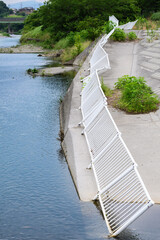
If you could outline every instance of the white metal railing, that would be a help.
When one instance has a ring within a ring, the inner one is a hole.
[[[116,26],[117,28],[119,24],[119,20],[113,15],[111,16],[109,16],[109,21],[112,21]]]
[[[83,118],[82,122],[84,126],[84,135],[85,135],[91,158],[91,162],[98,189],[97,195],[99,199],[104,216],[111,236],[116,236],[145,211],[154,204],[151,199],[137,170],[137,165],[126,146],[116,125],[107,107],[107,100],[101,88],[101,84],[98,75],[98,71],[103,69],[108,70],[110,66],[108,55],[103,48],[103,46],[114,31],[114,28],[109,34],[104,36],[97,44],[90,60],[90,75],[83,79],[83,88],[81,94],[81,109]],[[113,15],[111,19],[118,23]]]
[[[123,25],[121,25],[118,27],[125,30],[129,30],[133,28],[137,21],[137,20],[133,22],[129,22]]]
[[[91,59],[90,60],[90,72],[92,73],[97,69],[110,69],[110,64],[109,60],[108,55],[105,51],[101,45],[102,44],[98,44],[95,50]]]

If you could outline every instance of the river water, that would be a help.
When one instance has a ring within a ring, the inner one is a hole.
[[[49,59],[43,57],[39,57],[35,54],[0,54],[0,157],[0,240],[61,240],[105,240],[108,234],[107,228],[100,211],[92,202],[87,203],[80,201],[71,178],[66,161],[62,152],[58,138],[59,130],[59,101],[64,95],[71,81],[71,77],[59,75],[52,77],[40,77],[32,78],[25,72],[29,68],[38,68],[49,63]],[[145,240],[160,239],[160,227],[157,206],[155,206],[135,222],[118,237],[121,240]],[[8,45],[8,38],[5,43]],[[3,48],[5,42],[3,38]]]
[[[18,44],[19,44],[19,40],[21,36],[22,35],[11,35],[11,37],[5,38],[7,37],[1,38],[0,39],[0,48],[3,47],[5,48],[15,46]]]

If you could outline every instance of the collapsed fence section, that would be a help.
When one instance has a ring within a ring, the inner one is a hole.
[[[98,71],[110,69],[110,65],[108,55],[103,48],[103,45],[107,42],[109,37],[114,31],[114,28],[109,34],[101,39],[94,50],[90,63],[90,72],[92,73],[83,80],[83,88],[81,94],[81,109],[83,118],[82,122],[84,126],[84,135],[85,135],[91,158],[91,164],[95,177],[98,189],[97,196],[99,199],[104,216],[111,236],[116,236],[145,211],[154,204],[147,191],[137,170],[137,165],[134,160],[125,144],[117,127],[107,107],[107,100],[101,88],[101,84],[98,75]]]

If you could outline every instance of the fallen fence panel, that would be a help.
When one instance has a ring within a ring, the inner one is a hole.
[[[100,112],[96,118],[84,129],[84,132],[89,143],[89,148],[93,158],[94,158],[102,151],[106,144],[108,144],[117,133],[119,133],[118,129],[115,124],[112,118],[111,117],[109,112],[106,106],[100,111]]]

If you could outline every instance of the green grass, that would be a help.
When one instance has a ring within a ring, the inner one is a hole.
[[[60,40],[55,44],[54,49],[64,49],[68,47],[70,45],[69,40],[68,38],[64,38]]]
[[[52,48],[53,45],[52,40],[52,39],[49,33],[45,31],[42,31],[42,26],[38,26],[40,27],[37,27],[26,33],[23,33],[23,34],[20,40],[22,44],[23,43],[37,43],[35,44],[43,47],[46,48]]]
[[[12,15],[8,15],[4,18],[24,18],[24,16],[23,15],[19,15],[11,14]]]
[[[160,101],[157,95],[153,93],[152,89],[147,85],[145,80],[141,77],[137,78],[133,76],[131,77],[127,75],[122,76],[124,77],[119,78],[117,82],[115,83],[115,87],[121,91],[121,96],[117,103],[117,107],[129,113],[147,113],[152,111],[156,111],[158,109],[158,105]]]
[[[111,97],[113,93],[113,92],[108,86],[104,84],[103,77],[101,80],[101,87],[103,91],[105,96],[107,97]]]
[[[85,40],[77,33],[75,33],[75,34],[71,32],[67,37],[62,39],[55,43],[56,42],[53,42],[51,35],[46,31],[45,33],[44,29],[42,32],[42,26],[39,26],[26,33],[24,31],[20,41],[21,41],[22,44],[29,43],[35,44],[43,47],[44,48],[51,48],[54,50],[58,50],[62,49],[63,51],[60,58],[61,58],[62,62],[66,62],[72,60],[86,48],[90,45],[91,41],[87,40]]]
[[[73,59],[81,52],[90,45],[91,41],[87,41],[80,43],[80,48],[74,45],[75,46],[65,48],[61,57],[62,62],[66,62],[71,60]]]

